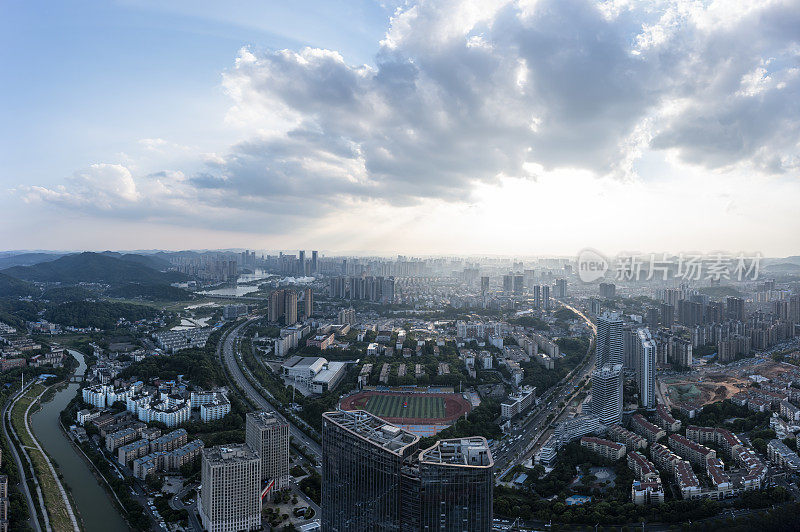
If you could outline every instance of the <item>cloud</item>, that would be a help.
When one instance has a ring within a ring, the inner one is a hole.
[[[248,133],[245,141],[197,156],[197,168],[133,173],[120,165],[95,165],[74,175],[63,188],[29,187],[28,196],[55,203],[93,205],[96,210],[195,223],[238,225],[242,215],[279,219],[270,230],[331,215],[363,202],[394,206],[417,205],[424,201],[472,202],[479,188],[509,178],[532,179],[536,173],[575,168],[599,177],[637,179],[634,163],[644,151],[665,151],[682,163],[713,170],[742,166],[765,174],[795,172],[799,164],[800,10],[796,2],[773,1],[757,3],[720,1],[703,4],[687,0],[641,2],[570,0],[443,0],[402,4],[392,17],[372,65],[352,65],[337,51],[312,48],[259,51],[244,47],[222,81],[232,103],[226,121]],[[146,151],[164,153],[177,144],[160,138],[140,141]]]

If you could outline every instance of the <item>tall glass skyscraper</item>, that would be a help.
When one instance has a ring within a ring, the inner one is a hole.
[[[489,532],[492,524],[493,484],[493,461],[486,439],[479,437],[444,440],[418,453],[417,448],[419,438],[364,411],[323,413],[322,529],[326,531],[415,531]]]
[[[617,313],[607,312],[597,318],[596,364],[598,368],[608,364],[613,365],[624,363],[624,351],[623,322]]]
[[[656,404],[655,387],[656,345],[648,328],[641,328],[636,331],[638,339],[636,353],[636,374],[639,391],[640,403],[644,408],[655,408]]]
[[[592,373],[592,389],[591,412],[599,418],[602,424],[620,424],[623,405],[623,379],[622,364],[600,366]]]
[[[388,423],[365,411],[337,411],[323,414],[322,471],[322,529],[327,532],[400,531],[400,481],[402,464],[417,448],[419,437]]]
[[[419,488],[419,527],[413,530],[433,530],[459,532],[473,532],[490,531],[492,527],[492,512],[494,480],[493,475],[493,460],[486,441],[483,437],[463,438],[465,439],[442,440],[432,447],[420,453],[418,466]]]

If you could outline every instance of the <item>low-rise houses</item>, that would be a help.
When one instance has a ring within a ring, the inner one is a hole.
[[[647,481],[636,480],[632,483],[631,494],[631,499],[633,503],[637,505],[652,504],[660,504],[664,502],[664,492],[660,477],[656,477],[655,479]]]
[[[773,438],[767,445],[767,452],[769,459],[780,467],[796,472],[800,470],[800,458],[797,453],[793,451],[781,441]]]
[[[600,429],[601,425],[599,418],[594,415],[580,415],[562,422],[557,425],[554,432],[541,448],[537,457],[537,461],[546,465],[553,463],[561,447],[574,440],[597,431]]]
[[[501,403],[501,414],[503,418],[510,419],[523,412],[535,402],[535,387],[525,386],[518,391],[511,394],[509,396],[506,400]]]
[[[163,349],[168,352],[175,352],[184,349],[205,346],[213,329],[210,327],[204,327],[173,331],[166,331],[155,333],[153,337],[157,344]]]
[[[209,402],[205,402],[200,405],[199,409],[201,421],[206,422],[210,422],[225,417],[231,410],[231,404],[228,398],[223,393],[217,393],[214,398]]]
[[[716,490],[724,492],[731,489],[732,487],[731,477],[724,471],[724,463],[717,457],[708,457],[706,460],[706,471],[713,486]]]
[[[381,371],[379,377],[379,381],[384,384],[388,384],[388,380],[391,368],[390,364],[386,363],[385,362],[382,366]]]
[[[140,437],[140,428],[126,428],[106,435],[105,440],[105,447],[110,452],[114,452],[119,447],[134,441]]]
[[[610,425],[607,431],[607,435],[611,440],[625,444],[630,451],[643,450],[646,448],[648,443],[646,439],[633,432],[631,432],[619,425]]]
[[[369,363],[365,363],[360,370],[358,378],[358,384],[360,388],[369,384],[370,376],[373,368],[373,364]]]
[[[650,451],[650,455],[654,462],[658,467],[667,471],[672,475],[674,475],[676,466],[678,462],[682,461],[682,459],[665,446],[659,443],[655,443],[651,445]]]
[[[199,407],[201,420],[207,422],[222,418],[230,412],[230,403],[223,391],[194,391],[187,395],[184,387],[145,387],[140,381],[128,385],[116,386],[108,384],[89,386],[82,390],[83,401],[101,409],[120,401],[125,402],[126,410],[145,423],[156,421],[164,423],[167,427],[175,427],[190,420],[192,407]]]
[[[688,460],[695,466],[705,468],[706,460],[711,457],[716,457],[716,451],[689,439],[679,434],[671,434],[668,439],[668,446],[679,455]]]
[[[691,499],[699,497],[702,495],[702,490],[699,481],[690,464],[688,461],[678,461],[675,466],[675,472],[674,474],[683,499]]]
[[[646,457],[637,451],[627,453],[627,465],[634,473],[637,479],[644,481],[647,481],[659,478],[659,474],[656,466],[645,458]]]
[[[650,422],[640,414],[636,414],[632,416],[630,424],[633,431],[638,434],[646,438],[649,442],[653,443],[666,436],[666,431]]]
[[[581,438],[580,442],[581,446],[606,459],[614,461],[622,459],[625,455],[626,451],[625,445],[606,439],[588,436],[586,436]]]
[[[800,421],[800,408],[791,403],[787,399],[783,399],[779,404],[780,414],[782,416],[786,419],[791,422],[795,422]]]
[[[678,432],[681,427],[681,422],[672,416],[664,404],[658,404],[656,408],[656,423],[667,431],[670,432]]]

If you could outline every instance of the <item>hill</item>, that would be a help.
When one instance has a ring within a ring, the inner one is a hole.
[[[151,267],[141,264],[142,260],[128,255],[124,258],[89,252],[85,252],[80,254],[68,255],[53,261],[41,263],[30,266],[17,266],[3,270],[2,273],[15,278],[29,281],[70,283],[89,282],[96,282],[112,284],[136,283],[157,284],[167,284],[183,280],[187,277],[177,272],[161,272]]]
[[[131,283],[109,289],[105,295],[112,298],[131,299],[140,299],[154,301],[186,301],[195,299],[196,297],[193,293],[186,290],[168,285],[158,285]]]
[[[169,261],[156,255],[145,255],[129,253],[127,254],[123,254],[107,251],[102,253],[102,255],[111,257],[141,265],[160,271],[166,271],[171,265]]]
[[[21,297],[38,295],[40,291],[33,286],[26,282],[4,274],[0,273],[0,297]]]
[[[79,327],[94,327],[100,329],[110,329],[114,327],[118,319],[122,318],[132,321],[156,317],[158,311],[149,306],[102,301],[71,301],[49,308],[45,313],[45,318],[49,321],[63,325]]]
[[[16,266],[28,266],[44,262],[54,261],[64,255],[60,253],[19,253],[0,256],[0,270]]]

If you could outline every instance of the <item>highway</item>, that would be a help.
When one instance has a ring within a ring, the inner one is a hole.
[[[218,346],[217,356],[221,357],[229,373],[250,400],[262,410],[274,413],[282,419],[286,419],[250,382],[245,376],[237,361],[236,355],[235,344],[241,331],[259,318],[251,318],[235,327],[225,335],[223,340]],[[315,441],[309,437],[290,420],[287,420],[289,424],[290,434],[294,439],[295,444],[302,444],[312,456],[321,462],[322,452],[321,446]]]
[[[596,335],[596,327],[589,318],[576,308],[562,302],[564,307],[572,311],[584,320],[593,329],[593,335],[589,347],[586,360],[565,377],[565,381],[549,390],[539,398],[539,403],[521,422],[517,422],[511,432],[510,438],[499,444],[494,453],[496,466],[497,478],[501,478],[508,470],[532,457],[546,439],[542,437],[549,434],[549,429],[563,418],[573,397],[579,392],[581,387],[576,388],[583,379],[593,371],[595,365],[593,352]],[[548,415],[557,412],[548,422]],[[562,408],[557,407],[561,402],[565,403]]]

